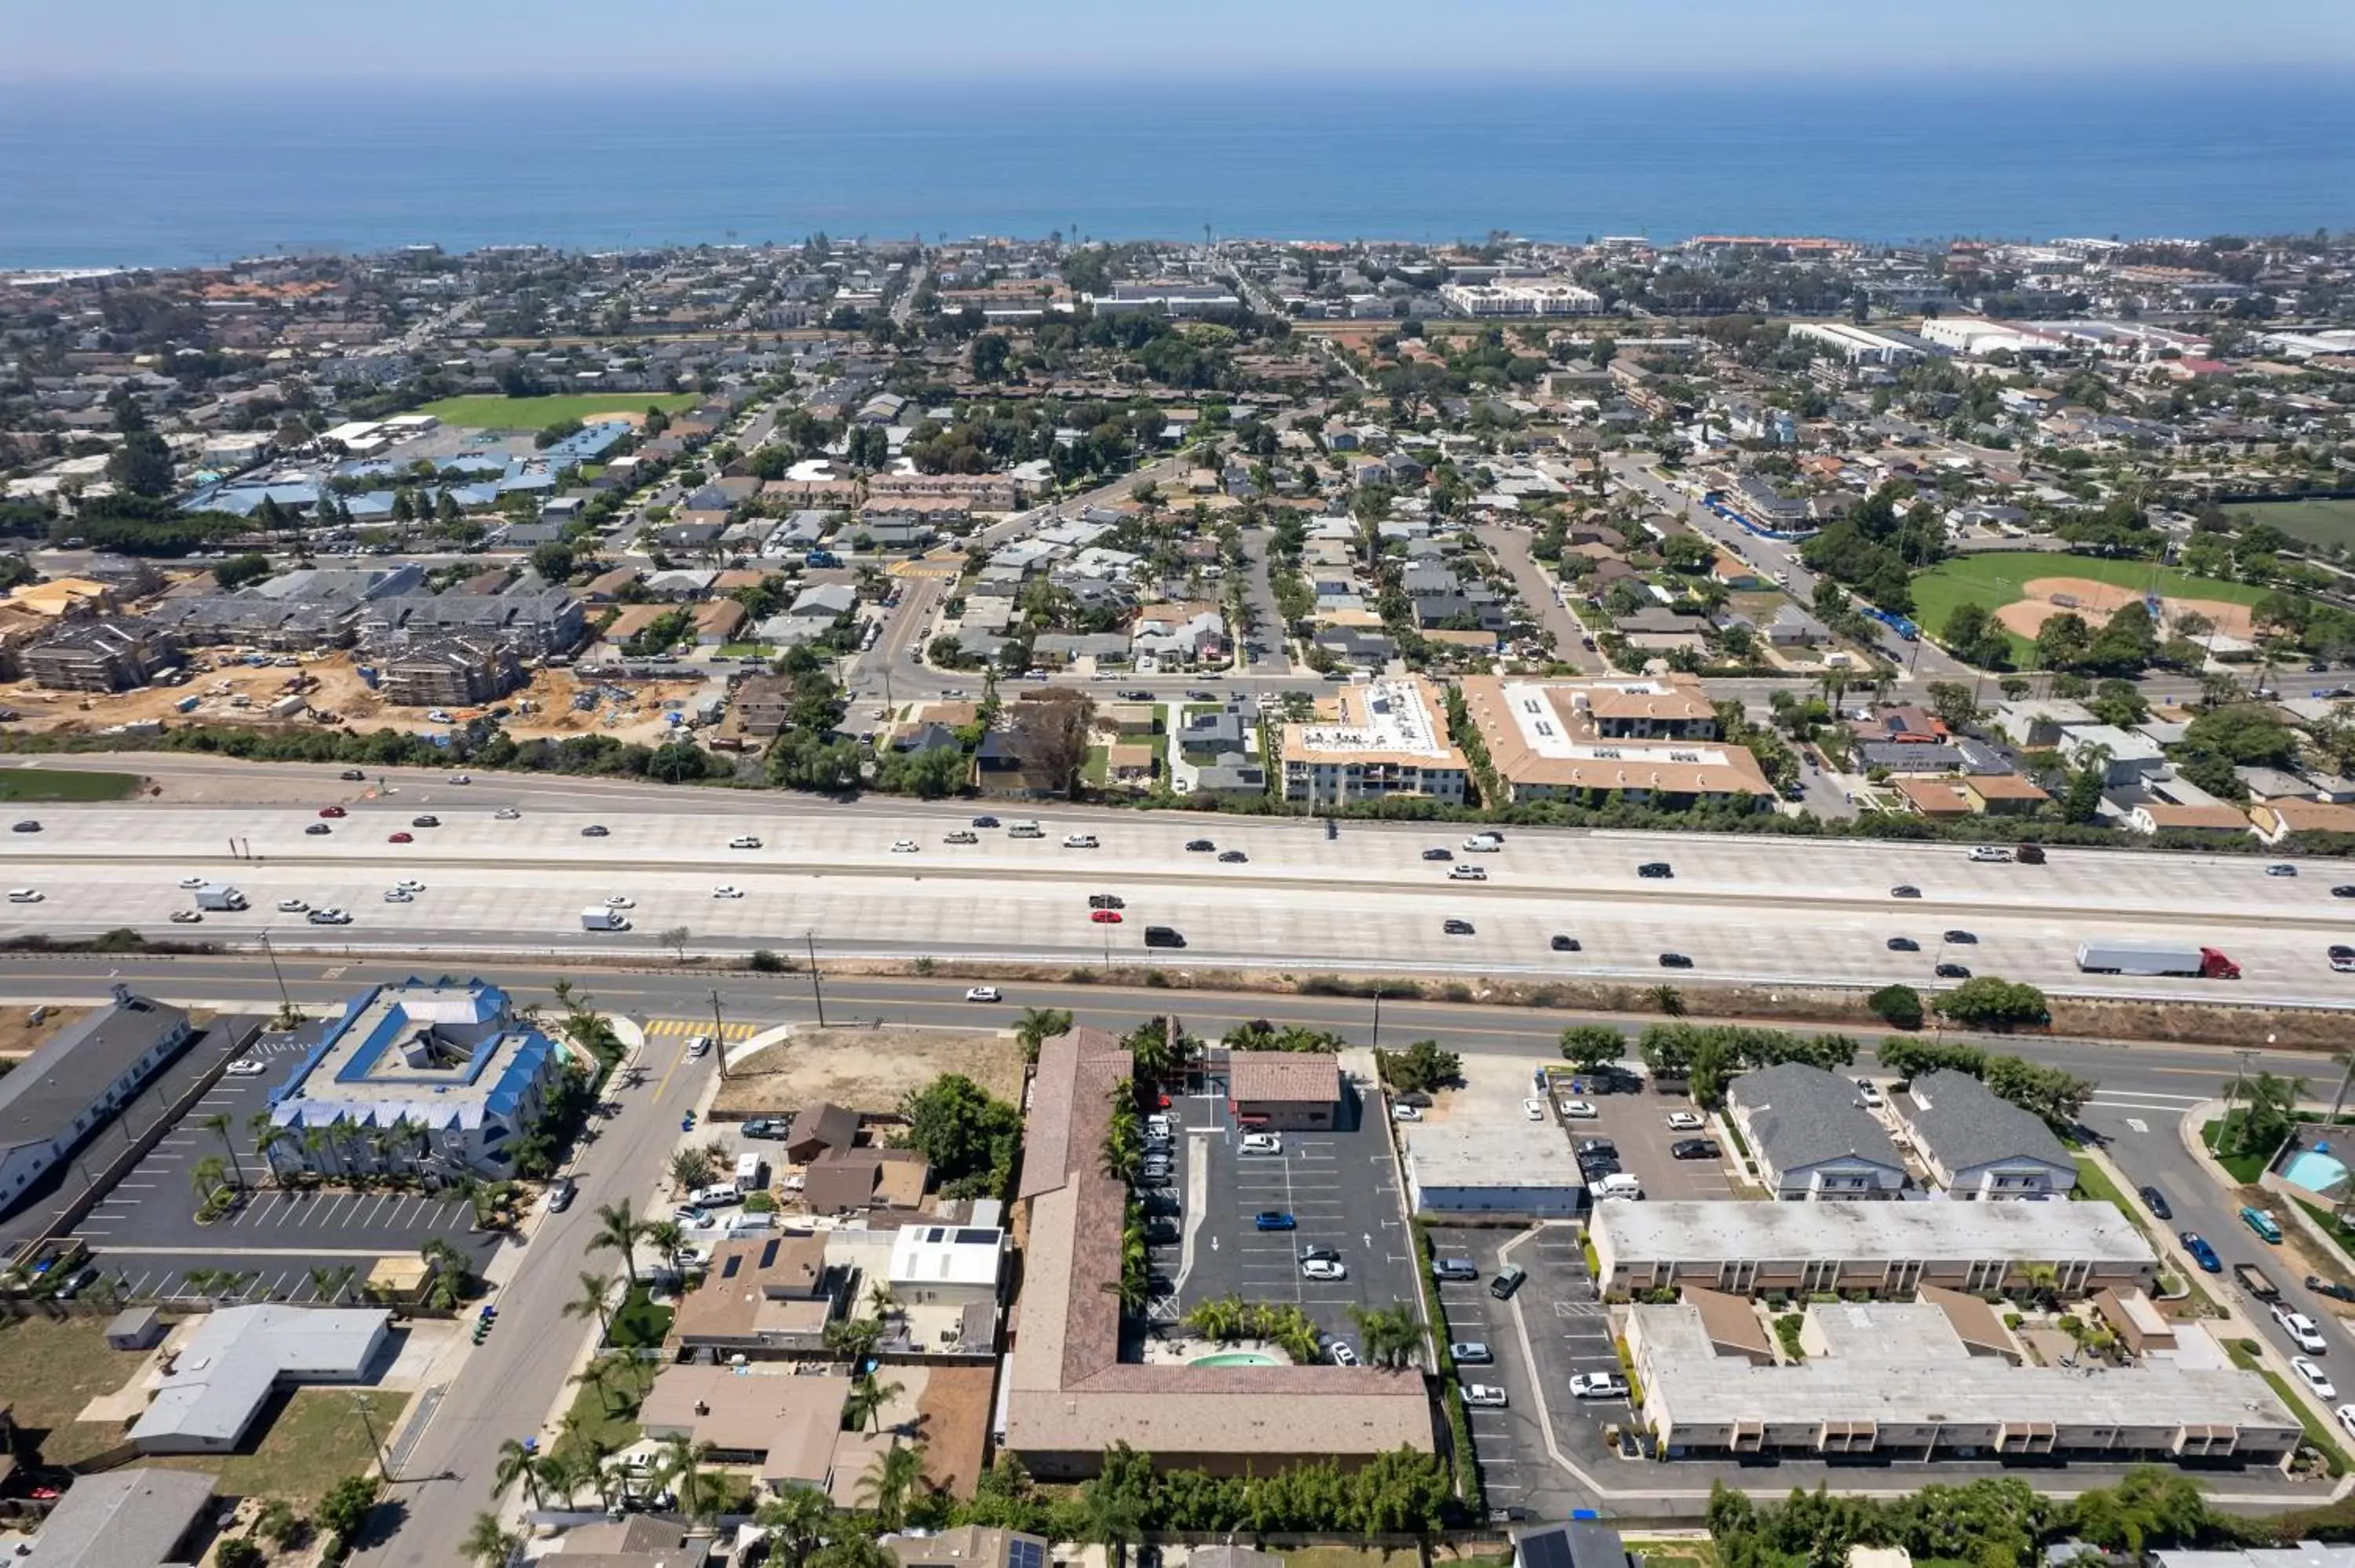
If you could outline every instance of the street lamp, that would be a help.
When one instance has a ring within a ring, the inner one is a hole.
[[[385,1452],[374,1426],[364,1393],[355,1393],[350,1395],[351,1405],[358,1415],[368,1436],[380,1478],[388,1482],[391,1480]]]

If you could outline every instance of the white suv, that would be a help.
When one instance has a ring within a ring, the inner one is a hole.
[[[1278,1133],[1252,1133],[1244,1135],[1241,1143],[1241,1151],[1246,1154],[1280,1154],[1283,1150],[1283,1140]]]

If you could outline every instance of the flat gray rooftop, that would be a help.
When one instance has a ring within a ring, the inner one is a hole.
[[[1900,1259],[2080,1259],[2131,1265],[2156,1261],[2148,1243],[2112,1203],[2087,1202],[1775,1202],[1699,1201],[1608,1205],[1595,1216],[1598,1245],[1614,1258],[1652,1261]]]

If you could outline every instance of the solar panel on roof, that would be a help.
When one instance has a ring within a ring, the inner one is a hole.
[[[1565,1531],[1558,1527],[1531,1532],[1520,1537],[1516,1545],[1520,1568],[1572,1568],[1574,1559]]]
[[[1007,1568],[1042,1568],[1044,1558],[1043,1547],[1039,1542],[1016,1539],[1009,1542],[1007,1552]]]
[[[995,1243],[998,1233],[992,1229],[961,1229],[955,1233],[955,1241],[961,1245],[990,1245]]]
[[[773,1266],[781,1244],[780,1239],[772,1239],[766,1240],[762,1250],[759,1266],[764,1271]]]
[[[742,1259],[741,1255],[730,1255],[726,1259],[722,1267],[722,1279],[732,1279],[739,1272]]]

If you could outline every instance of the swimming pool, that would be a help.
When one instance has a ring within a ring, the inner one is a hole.
[[[1260,1351],[1231,1351],[1218,1353],[1198,1358],[1190,1362],[1190,1366],[1200,1367],[1277,1366],[1286,1364],[1280,1358]]]

